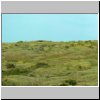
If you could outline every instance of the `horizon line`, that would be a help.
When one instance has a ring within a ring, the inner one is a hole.
[[[29,40],[31,41],[26,40],[22,40],[10,42],[5,42],[1,41],[1,43],[11,43],[24,42],[73,42],[86,41],[98,41],[98,39],[94,40],[68,40],[64,41],[63,39],[63,41],[59,41],[47,40]]]

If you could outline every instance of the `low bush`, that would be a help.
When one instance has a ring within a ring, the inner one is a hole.
[[[36,42],[45,42],[45,40],[39,40]]]
[[[23,43],[23,41],[19,41],[16,43]]]
[[[42,62],[38,63],[36,65],[37,68],[47,67],[50,66],[46,63]]]
[[[76,80],[75,80],[69,79],[71,80],[67,80],[60,84],[60,86],[69,86],[70,85],[75,86],[77,84]]]
[[[9,64],[6,64],[7,69],[11,68],[15,68],[15,64],[11,63],[7,63]]]
[[[77,84],[76,80],[68,80],[64,82],[68,83],[70,83],[68,84],[73,86]]]
[[[65,48],[69,48],[71,46],[65,46]]]

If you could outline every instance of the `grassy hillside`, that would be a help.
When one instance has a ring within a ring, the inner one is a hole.
[[[25,42],[21,41],[14,43],[2,43],[2,85],[7,86],[97,86],[98,84],[98,41],[94,40],[95,41],[80,41],[74,42],[76,41],[66,42],[57,42],[38,40],[40,41],[35,41]]]

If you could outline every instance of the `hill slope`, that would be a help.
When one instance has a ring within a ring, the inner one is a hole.
[[[74,42],[76,41],[66,42],[57,42],[38,40],[40,41],[35,41],[25,42],[21,41],[14,43],[2,43],[2,85],[7,86],[93,86],[91,85],[96,86],[98,85],[98,43],[96,40],[92,41],[80,41]]]

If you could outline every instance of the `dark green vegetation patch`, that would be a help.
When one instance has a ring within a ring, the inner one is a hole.
[[[7,86],[97,86],[98,84],[98,41],[94,40],[95,41],[80,41],[74,42],[76,41],[68,42],[56,42],[39,40],[38,41],[34,41],[28,42],[21,41],[14,43],[2,43],[2,85]]]

